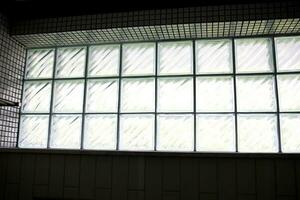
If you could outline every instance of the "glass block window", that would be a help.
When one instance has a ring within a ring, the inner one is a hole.
[[[97,45],[33,49],[27,50],[27,62],[24,83],[18,146],[22,148],[76,149],[97,150],[143,151],[176,152],[200,152],[295,153],[300,152],[300,134],[299,130],[300,118],[300,36],[295,37],[216,39],[205,39],[181,41],[127,43],[108,45]]]

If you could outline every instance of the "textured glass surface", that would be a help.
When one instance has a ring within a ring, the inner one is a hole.
[[[193,151],[194,147],[193,116],[194,115],[158,115],[158,123],[157,128],[158,126],[157,139],[157,150],[166,151]]]
[[[54,58],[54,49],[37,49],[35,50],[28,50],[27,55],[27,62],[25,78],[51,78],[53,74]]]
[[[253,39],[237,39],[235,40],[236,62],[236,69],[237,73],[263,72],[272,72],[273,70],[272,50],[271,39],[267,38],[257,38]]]
[[[223,111],[227,111],[232,112],[234,108],[233,84],[233,78],[231,77],[199,77],[197,78],[196,87],[196,93],[197,97],[196,104],[197,111],[210,112],[217,111],[221,112]]]
[[[193,111],[193,79],[191,78],[161,78],[159,79],[158,80],[158,111],[165,112],[172,112],[176,111],[180,112],[189,111]]]
[[[19,143],[19,147],[24,148],[46,148],[47,146],[48,129],[49,123],[49,117],[46,115],[22,115],[21,118],[20,124]]]
[[[120,122],[120,150],[154,150],[154,115],[121,115]]]
[[[281,135],[281,143],[282,151],[284,152],[291,153],[295,152],[299,153],[300,151],[300,131],[299,127],[300,123],[300,115],[298,114],[281,114],[280,118],[280,122],[281,126],[280,125]]]
[[[231,73],[232,71],[232,45],[231,40],[200,40],[196,42],[196,49],[197,61],[196,59],[197,67],[197,73],[203,74],[206,73],[212,74],[217,73]]]
[[[57,58],[56,73],[56,77],[67,77],[65,78],[74,77],[83,77],[84,75],[85,68],[86,52],[86,48],[84,47],[75,47],[77,48],[70,47],[72,48],[59,48],[57,51]]]
[[[276,53],[277,67],[278,71],[300,71],[300,38],[299,36],[297,37],[281,37],[275,38]]]
[[[193,55],[192,42],[188,41],[186,42],[165,42],[159,43],[158,47],[158,51],[159,69],[158,74],[190,74],[194,71],[192,69]]]
[[[235,151],[235,124],[234,115],[214,115],[208,114],[206,115],[197,115],[197,135],[196,137],[197,151],[228,151],[232,152]]]
[[[85,119],[84,142],[84,149],[88,149],[109,150],[115,150],[116,148],[117,130],[117,115],[100,115],[96,114],[98,115],[86,115]]]
[[[237,78],[237,111],[276,111],[276,104],[274,84],[274,80],[272,76],[241,76]]]
[[[278,81],[279,105],[280,109],[280,111],[300,111],[300,75],[298,74],[296,75],[278,75],[277,79]]]
[[[50,105],[51,87],[51,82],[49,81],[26,81],[24,84],[24,91],[23,96],[22,111],[25,112],[30,113],[34,113],[49,112]]]
[[[133,78],[135,79],[122,79],[122,85],[121,96],[122,94],[121,103],[121,110],[124,112],[139,112],[154,111],[155,101],[155,84],[154,79],[150,78],[146,79],[137,79]]]
[[[51,131],[50,140],[50,147],[53,148],[58,148],[65,149],[63,148],[74,149],[78,149],[80,148],[81,134],[81,129],[82,119],[81,115],[54,115],[52,119]]]
[[[122,74],[125,75],[150,75],[155,73],[155,43],[141,43],[137,44],[124,44],[123,47]]]
[[[74,81],[56,81],[55,84],[54,93],[54,97],[53,108],[54,112],[82,112],[83,102],[83,87],[84,85],[82,80]]]
[[[116,79],[99,79],[97,80],[88,80],[87,87],[86,113],[87,112],[117,112],[118,106],[118,80]]]
[[[115,76],[119,74],[120,56],[120,46],[118,45],[100,45],[98,46],[91,46],[89,49],[88,76],[92,77],[103,76]]]
[[[238,115],[238,146],[239,152],[278,152],[278,143],[277,128],[277,124],[276,115],[270,114],[271,115],[263,114],[258,114],[244,115],[240,114],[242,115]]]

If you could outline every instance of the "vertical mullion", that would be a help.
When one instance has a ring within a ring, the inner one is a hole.
[[[197,120],[196,111],[197,111],[196,106],[196,42],[197,41],[193,40],[193,105],[194,103],[193,107],[194,125],[194,151],[196,151],[196,147],[197,143],[196,141],[197,137],[197,131],[196,133],[197,127],[197,123],[196,125]]]
[[[120,46],[119,51],[120,49],[119,56],[119,73],[118,78],[119,76],[118,97],[118,103],[117,120],[117,131],[116,146],[116,150],[119,150],[120,131],[120,117],[121,101],[121,81],[122,77],[121,79],[122,67],[122,55],[123,44],[120,44]]]
[[[157,116],[158,118],[157,113],[157,108],[158,96],[157,98],[158,90],[158,80],[157,76],[158,72],[158,42],[155,42],[155,110],[154,127],[155,125],[154,130],[154,151],[158,150],[157,149]]]
[[[235,43],[234,39],[235,38],[231,39],[232,47],[232,57],[233,73],[233,77],[234,93],[234,108],[235,124],[235,144],[236,152],[238,152],[238,130],[237,107],[237,95],[236,78],[236,67],[235,50]]]

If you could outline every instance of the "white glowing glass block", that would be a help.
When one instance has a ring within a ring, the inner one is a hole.
[[[159,60],[158,74],[191,74],[193,71],[193,53],[192,42],[190,41],[185,41],[183,42],[163,42],[158,44],[158,62]]]
[[[83,96],[84,82],[81,80],[77,80],[73,81],[56,81],[55,83],[54,90],[54,94],[53,111],[58,113],[61,112],[65,113],[67,112],[69,113],[82,112],[83,102]]]
[[[66,48],[59,48],[57,51],[57,58],[56,73],[56,77],[68,78],[73,77],[83,77],[84,75],[85,68],[86,52],[86,48],[84,47],[70,47]]]
[[[231,40],[202,40],[196,41],[196,52],[197,58],[196,56],[197,73],[202,74],[226,73],[232,73],[232,44]]]
[[[194,147],[194,133],[193,129],[194,125],[193,119],[193,115],[158,115],[158,123],[157,128],[158,126],[157,139],[157,150],[162,151],[193,151]]]
[[[116,148],[117,130],[117,116],[115,115],[100,115],[96,114],[90,115],[86,115],[85,120],[84,141],[84,149],[106,150],[115,150]]]
[[[81,138],[81,129],[82,119],[81,115],[53,115],[52,120],[51,130],[50,141],[50,148],[71,149],[78,149],[80,148]]]
[[[234,110],[233,79],[232,77],[227,77],[223,76],[225,77],[198,77],[196,81],[196,97],[197,95],[196,105],[197,111],[208,112],[212,112],[216,111],[221,112],[227,112],[225,111],[231,112]]]
[[[193,111],[193,79],[191,78],[162,78],[158,79],[158,110],[161,112],[184,112]]]
[[[114,79],[99,79],[97,80],[88,80],[87,87],[86,113],[87,112],[117,112],[118,108],[118,80]]]
[[[20,126],[19,141],[18,146],[22,148],[46,148],[47,146],[48,129],[49,123],[49,116],[47,115],[22,115],[21,117]]]
[[[122,75],[153,75],[155,72],[155,43],[139,43],[137,44],[124,44],[123,46]]]
[[[154,79],[150,78],[144,79],[139,79],[133,78],[135,79],[122,79],[121,100],[121,108],[122,112],[143,112],[150,111],[148,112],[154,111],[155,103],[155,83]]]
[[[281,72],[299,71],[300,69],[300,37],[298,36],[296,37],[281,37],[275,38],[276,55],[277,67],[278,71]]]
[[[28,78],[51,78],[53,74],[54,58],[54,49],[36,49],[32,50],[28,50],[26,64],[27,62],[25,77]]]
[[[233,152],[235,151],[235,122],[234,115],[229,114],[225,115],[216,115],[208,114],[206,115],[197,115],[197,135],[196,137],[197,151],[208,151]]]
[[[279,103],[280,111],[300,111],[300,76],[299,74],[295,75],[278,75],[277,78],[278,83]]]
[[[88,72],[88,76],[92,77],[111,76],[116,76],[119,74],[120,56],[120,46],[118,45],[99,45],[97,46],[91,46],[89,49],[89,53]]]
[[[129,114],[131,115],[121,115],[120,122],[120,150],[132,150],[136,151],[147,150],[154,150],[154,115],[133,115]]]
[[[271,72],[273,71],[273,67],[272,46],[271,39],[267,38],[256,38],[254,39],[236,39],[235,42],[236,64],[236,72],[239,73],[264,72]]]
[[[23,102],[22,105],[22,112],[27,113],[40,113],[45,112],[43,113],[49,112],[50,107],[51,91],[51,81],[26,81],[24,84]]]
[[[278,152],[278,145],[277,124],[277,119],[276,115],[270,114],[253,114],[249,115],[243,114],[238,114],[238,152]]]
[[[271,76],[238,76],[236,81],[237,93],[237,110],[241,112],[245,112],[247,111],[251,112],[260,111],[276,111],[276,104],[275,93],[274,78]]]
[[[299,153],[300,151],[300,133],[299,129],[300,121],[300,115],[298,114],[281,114],[280,117],[280,121],[281,139],[281,143],[282,151],[288,153]]]

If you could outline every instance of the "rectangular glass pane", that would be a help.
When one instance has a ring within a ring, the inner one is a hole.
[[[154,115],[121,115],[120,122],[120,150],[137,150],[135,151],[144,150],[154,150]]]
[[[277,124],[277,119],[276,115],[270,114],[269,115],[265,114],[253,114],[249,115],[241,114],[238,117],[238,146],[239,152],[278,152],[278,147]]]
[[[282,151],[286,153],[299,153],[300,151],[300,133],[299,129],[300,121],[300,114],[281,114],[280,117],[280,121],[281,137],[281,141]]]
[[[117,128],[117,115],[86,115],[85,120],[84,141],[84,149],[106,150],[116,150]]]

